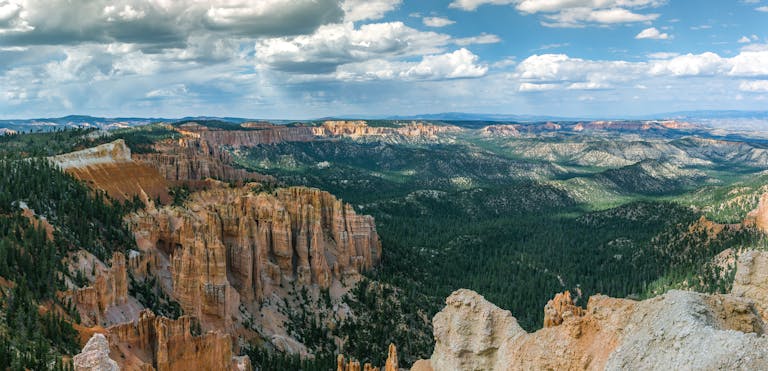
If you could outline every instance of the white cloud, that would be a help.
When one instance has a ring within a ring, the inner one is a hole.
[[[764,12],[768,12],[768,6],[763,6],[756,8],[757,11]]]
[[[715,53],[707,52],[699,55],[689,54],[678,56],[668,60],[657,61],[652,64],[649,71],[653,75],[690,76],[700,76],[704,75],[709,76],[726,73],[727,71],[727,66],[724,59]]]
[[[367,20],[375,20],[383,18],[385,14],[397,8],[402,2],[402,0],[345,0],[341,6],[345,13],[345,21],[352,22]]]
[[[482,5],[488,4],[495,5],[502,5],[513,4],[518,2],[518,0],[455,0],[449,4],[449,8],[456,8],[468,11],[473,11]]]
[[[757,80],[755,81],[742,81],[739,86],[740,91],[750,92],[763,93],[768,93],[768,80]]]
[[[645,14],[637,13],[632,10],[657,7],[665,3],[665,0],[454,0],[449,7],[470,11],[474,10],[483,5],[514,5],[517,10],[525,14],[533,14],[544,13],[543,25],[553,27],[582,27],[588,25],[601,25],[627,23],[648,22],[658,18],[660,14]]]
[[[455,23],[456,22],[449,19],[440,17],[424,17],[422,20],[423,24],[429,27],[434,27],[438,28],[447,26]]]
[[[742,36],[738,41],[738,43],[751,43],[751,39],[750,38],[746,36]]]
[[[401,22],[389,22],[362,25],[358,29],[351,23],[326,25],[321,27],[313,35],[265,39],[256,44],[256,61],[282,71],[315,74],[332,72],[340,65],[374,59],[423,55],[440,52],[450,41],[449,36],[433,32],[422,32],[406,26]]]
[[[479,57],[466,49],[463,48],[448,54],[425,56],[422,61],[405,72],[405,76],[419,78],[460,78],[479,77],[486,74],[489,67],[477,64]]]
[[[542,54],[529,57],[516,66],[515,77],[522,81],[534,84],[551,83],[568,83],[568,88],[576,90],[583,89],[587,90],[608,88],[615,84],[633,80],[643,75],[646,69],[646,63],[635,63],[623,61],[596,61],[572,58],[564,54]]]
[[[341,66],[334,76],[337,80],[348,81],[391,80],[395,79],[404,80],[432,80],[474,78],[485,76],[489,67],[478,63],[480,58],[467,49],[463,48],[450,53],[424,56],[420,62],[396,62],[378,59]]]
[[[520,92],[537,92],[548,91],[560,88],[562,87],[558,84],[539,84],[529,83],[525,82],[520,84],[518,90]]]
[[[464,46],[476,44],[489,44],[498,43],[502,41],[497,35],[491,34],[481,34],[481,35],[470,37],[454,39],[453,43],[460,46]]]
[[[648,39],[665,40],[670,38],[669,34],[660,32],[656,27],[650,27],[652,28],[647,28],[643,30],[635,36],[635,39]]]

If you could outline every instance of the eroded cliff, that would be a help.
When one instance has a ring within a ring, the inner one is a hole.
[[[259,302],[276,292],[281,293],[289,286],[313,286],[328,288],[335,282],[354,277],[378,264],[381,256],[381,246],[372,217],[356,214],[351,206],[320,190],[300,187],[279,189],[273,193],[254,192],[255,183],[237,188],[222,186],[193,194],[183,207],[165,207],[140,212],[127,219],[147,262],[136,264],[166,277],[165,289],[180,303],[185,313],[200,317],[206,328],[230,328],[241,316],[241,304],[248,306]]]
[[[534,333],[525,332],[510,313],[495,306],[471,290],[457,290],[446,301],[446,307],[433,318],[436,345],[431,359],[417,362],[413,370],[491,370],[556,369],[560,370],[679,369],[762,369],[768,368],[768,340],[764,319],[767,282],[768,252],[752,252],[742,256],[738,263],[737,280],[732,294],[712,295],[683,291],[671,291],[658,297],[642,301],[609,298],[601,295],[591,297],[585,310],[573,305],[569,295],[560,294],[547,305],[548,326]]]
[[[123,140],[119,139],[113,142],[83,150],[52,157],[49,159],[65,171],[88,184],[93,188],[103,190],[111,197],[121,201],[131,199],[135,196],[139,196],[146,203],[147,198],[168,201],[168,183],[160,173],[153,167],[134,161],[130,150]]]

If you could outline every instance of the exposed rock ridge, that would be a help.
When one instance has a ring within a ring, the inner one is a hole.
[[[343,355],[339,354],[337,357],[337,371],[360,371],[361,369],[360,362],[352,359],[347,361]],[[385,362],[385,365],[382,371],[399,371],[396,346],[390,343],[388,351],[388,356]],[[379,371],[380,367],[373,366],[369,363],[365,363],[363,366],[362,371]]]
[[[73,357],[73,365],[75,371],[119,371],[120,367],[113,359],[109,358],[110,350],[109,344],[106,338],[103,334],[97,333],[90,339],[80,353]]]
[[[757,208],[749,213],[744,223],[748,226],[752,226],[760,230],[765,233],[768,233],[768,193],[764,193],[761,197]]]
[[[297,187],[277,190],[274,194],[252,192],[253,184],[238,188],[221,187],[192,194],[184,207],[167,207],[135,214],[127,220],[142,250],[149,253],[160,252],[167,257],[168,267],[154,267],[153,271],[169,270],[171,295],[180,303],[185,313],[199,317],[206,326],[221,328],[233,325],[233,318],[238,318],[240,303],[259,302],[280,287],[292,283],[326,288],[348,276],[355,276],[379,263],[381,255],[381,246],[372,217],[356,214],[350,205],[345,204],[328,193],[316,189]]]
[[[377,127],[369,126],[366,121],[325,121],[320,128],[315,128],[315,135],[357,138],[370,137],[393,136],[402,136],[408,138],[417,138],[436,139],[438,135],[448,133],[454,133],[462,131],[460,127],[449,125],[435,125],[415,121],[405,125],[390,127]]]
[[[83,250],[78,253],[75,259],[78,265],[72,268],[78,270],[90,281],[90,285],[80,288],[75,288],[65,293],[72,301],[79,313],[83,324],[87,326],[116,324],[134,318],[142,308],[136,300],[128,295],[128,287],[127,264],[125,255],[119,252],[114,253],[111,260],[111,267],[107,267],[94,256]]]
[[[131,152],[123,139],[118,140],[87,149],[51,157],[51,160],[64,170],[74,167],[83,167],[102,164],[111,164],[131,161]]]
[[[168,183],[160,173],[152,167],[133,161],[130,150],[122,139],[113,142],[83,150],[57,156],[51,157],[51,161],[75,177],[87,183],[94,188],[103,190],[113,198],[122,201],[138,196],[146,203],[148,198],[155,199],[159,198],[164,201],[168,200]]]
[[[592,296],[583,315],[577,315],[568,294],[560,294],[548,304],[545,313],[550,325],[534,333],[527,333],[519,327],[510,312],[500,309],[470,290],[457,290],[446,301],[446,306],[433,320],[436,345],[431,360],[417,362],[413,370],[517,370],[540,369],[576,370],[665,369],[768,369],[768,338],[764,320],[768,287],[768,252],[750,252],[740,258],[733,294],[713,295],[674,290],[655,298],[642,301],[609,298],[601,295]]]
[[[228,335],[220,332],[211,332],[197,335],[199,326],[193,317],[183,316],[176,320],[155,316],[150,310],[141,312],[137,321],[113,326],[108,329],[112,356],[126,370],[186,371],[193,370],[221,370],[242,371],[251,369],[248,358],[234,356],[232,338]]]

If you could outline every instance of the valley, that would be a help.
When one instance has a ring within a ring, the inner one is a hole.
[[[529,348],[510,341],[495,348],[535,349],[547,345],[534,337],[551,325],[541,312],[556,293],[569,292],[569,308],[592,308],[597,294],[623,299],[600,299],[600,305],[618,305],[629,313],[656,313],[655,303],[695,291],[718,296],[740,291],[736,261],[749,250],[764,250],[768,185],[768,146],[763,139],[677,121],[553,122],[406,121],[230,122],[220,120],[180,120],[109,130],[80,129],[0,136],[0,163],[6,176],[0,185],[1,254],[7,258],[0,270],[4,295],[0,361],[31,367],[30,359],[64,366],[93,337],[89,359],[104,361],[105,347],[116,366],[131,369],[181,370],[196,364],[222,369],[336,369],[339,353],[362,364],[412,366],[421,358],[437,370],[447,357],[437,320],[447,297],[498,306],[514,316],[514,333],[532,333]],[[592,355],[600,364],[631,365],[631,360],[606,353]],[[41,329],[45,337],[10,333],[22,320],[30,334]],[[39,316],[25,308],[41,307]],[[459,362],[506,362],[470,359]],[[394,361],[389,344],[397,345]],[[626,326],[609,318],[612,327]]]

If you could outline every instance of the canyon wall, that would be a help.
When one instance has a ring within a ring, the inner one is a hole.
[[[134,214],[127,220],[144,255],[156,257],[150,261],[154,272],[169,272],[169,294],[180,303],[185,313],[200,317],[205,327],[229,328],[239,316],[240,304],[259,302],[279,288],[294,284],[327,288],[333,283],[371,269],[381,259],[381,246],[372,217],[356,214],[351,206],[320,190],[301,187],[278,189],[274,194],[253,192],[251,184],[237,188],[222,186],[192,194],[184,207],[164,207]]]
[[[433,324],[436,343],[431,359],[417,362],[412,370],[518,370],[537,369],[588,370],[654,369],[768,369],[768,338],[764,321],[768,270],[768,252],[753,252],[744,255],[738,262],[737,280],[732,294],[712,295],[673,290],[652,299],[636,301],[597,295],[590,298],[586,309],[574,306],[568,294],[559,294],[545,308],[546,327],[531,334],[523,330],[509,311],[498,308],[473,291],[460,289],[447,298],[445,308],[433,318]]]
[[[176,320],[156,316],[149,311],[142,311],[135,322],[130,322],[110,327],[107,335],[110,346],[110,358],[114,359],[124,370],[190,371],[188,370],[216,370],[246,371],[251,369],[249,358],[234,356],[231,336],[220,332],[200,333],[199,326],[193,317],[183,316]]]
[[[146,202],[147,198],[155,199],[159,198],[164,201],[168,201],[168,184],[165,178],[153,167],[133,161],[130,150],[122,139],[113,142],[87,149],[48,158],[63,170],[86,183],[93,188],[103,190],[112,198],[120,201],[132,199],[136,194]]]

